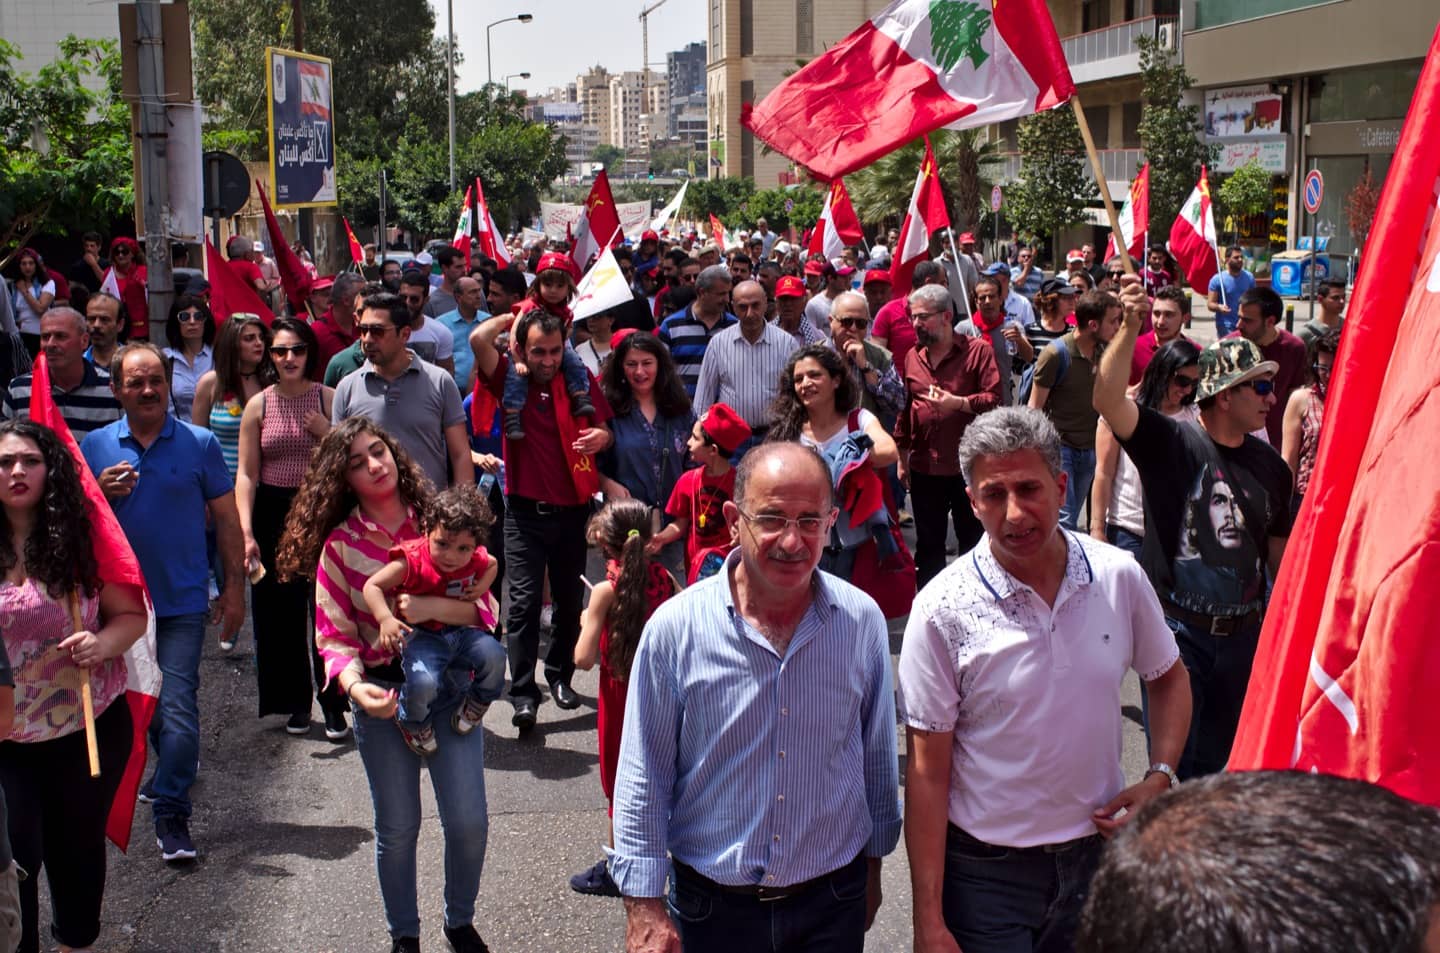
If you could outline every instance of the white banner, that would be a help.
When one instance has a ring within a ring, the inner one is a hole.
[[[573,233],[577,222],[584,211],[584,206],[542,202],[541,207],[542,230],[551,238],[564,239],[568,230]],[[651,211],[651,203],[647,201],[626,203],[617,203],[616,208],[624,236],[636,242],[649,223]]]
[[[1287,140],[1273,140],[1218,143],[1220,149],[1214,168],[1217,172],[1230,173],[1252,161],[1258,162],[1263,169],[1275,174],[1284,174],[1288,171],[1287,158]]]
[[[571,304],[574,320],[580,320],[630,301],[633,296],[611,248],[606,248],[583,278],[577,288],[576,298]]]

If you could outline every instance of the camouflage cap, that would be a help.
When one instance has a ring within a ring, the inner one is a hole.
[[[1196,398],[1202,400],[1246,381],[1278,371],[1278,363],[1264,360],[1261,350],[1253,342],[1242,337],[1232,337],[1219,340],[1206,347],[1200,354],[1198,366],[1200,376]]]

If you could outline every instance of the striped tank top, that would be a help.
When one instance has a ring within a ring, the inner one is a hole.
[[[266,485],[293,489],[300,486],[309,464],[312,450],[320,440],[304,427],[307,413],[322,411],[322,387],[315,383],[303,394],[293,397],[284,396],[273,384],[262,392],[262,415],[260,441],[260,482]]]
[[[233,395],[227,395],[225,398],[212,404],[209,423],[210,429],[217,439],[221,447],[224,461],[233,480],[238,470],[238,448],[244,404]]]

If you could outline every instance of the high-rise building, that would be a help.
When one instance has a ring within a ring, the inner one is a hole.
[[[578,76],[576,82],[576,101],[581,104],[583,123],[597,129],[600,143],[612,143],[610,92],[611,75],[604,67],[596,65],[585,73]]]
[[[666,74],[669,97],[672,101],[684,97],[704,92],[707,56],[705,42],[691,42],[682,50],[671,51],[666,54]]]
[[[116,3],[95,2],[91,0],[0,0],[0,37],[18,47],[21,57],[14,64],[19,71],[33,75],[59,57],[59,42],[68,35],[86,38],[119,40],[119,22]]]

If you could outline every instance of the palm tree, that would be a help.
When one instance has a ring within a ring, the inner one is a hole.
[[[973,229],[981,221],[983,197],[987,195],[999,170],[999,142],[982,139],[981,129],[966,130],[941,130],[931,135],[947,205],[955,229]],[[874,225],[897,225],[903,220],[924,150],[923,139],[917,139],[851,175],[846,184],[858,216],[863,223]]]

